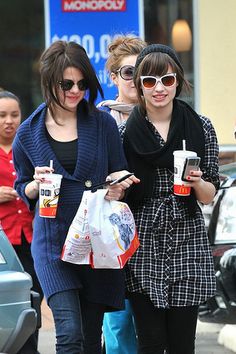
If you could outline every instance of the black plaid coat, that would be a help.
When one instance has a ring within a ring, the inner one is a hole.
[[[147,198],[142,205],[135,207],[133,211],[138,231],[141,246],[130,260],[126,268],[126,282],[127,290],[131,292],[140,292],[148,295],[155,306],[161,308],[167,308],[171,306],[186,306],[197,305],[215,294],[215,275],[212,256],[205,228],[203,216],[199,205],[194,217],[190,217],[186,206],[177,198],[173,194],[173,173],[165,168],[157,168],[156,173],[154,192],[152,198]],[[201,116],[205,138],[205,157],[202,169],[203,174],[202,178],[215,184],[219,183],[218,166],[218,145],[215,131],[209,119]],[[153,131],[161,145],[166,143],[152,125]],[[119,126],[122,139],[125,131],[125,123]]]

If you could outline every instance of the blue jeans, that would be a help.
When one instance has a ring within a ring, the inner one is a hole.
[[[128,300],[125,300],[125,310],[108,313],[104,314],[103,328],[104,338],[105,342],[106,354],[137,354],[137,342],[132,309]]]
[[[56,331],[56,354],[101,354],[101,345],[102,325],[105,308],[105,305],[90,302],[86,300],[78,290],[68,290],[52,295],[49,299],[49,305],[52,311],[54,319]]]

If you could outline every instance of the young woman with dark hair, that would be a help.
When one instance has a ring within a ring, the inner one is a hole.
[[[138,94],[139,104],[133,110],[126,123],[120,126],[120,132],[123,139],[123,144],[129,167],[140,180],[139,184],[131,186],[126,195],[128,203],[134,214],[140,241],[140,247],[129,261],[126,270],[126,283],[134,315],[138,340],[138,354],[164,354],[166,349],[168,354],[193,354],[199,304],[215,294],[215,275],[212,256],[201,210],[198,203],[208,204],[212,201],[219,186],[218,159],[218,145],[215,130],[209,119],[196,113],[189,105],[178,97],[183,88],[189,88],[189,84],[184,75],[184,69],[173,48],[160,44],[152,44],[143,49],[137,59],[134,72],[134,82]],[[187,178],[193,192],[188,196],[179,196],[174,194],[174,151],[183,149],[182,140],[186,140],[186,149],[196,152],[201,159],[200,169],[196,171],[192,170]]]
[[[73,42],[57,41],[44,51],[40,60],[40,67],[42,90],[45,101],[36,110],[19,128],[14,141],[13,149],[15,166],[17,171],[16,190],[28,205],[30,209],[35,209],[35,218],[32,250],[36,271],[49,306],[53,314],[56,331],[56,353],[61,354],[100,354],[103,313],[124,308],[124,279],[123,270],[93,269],[88,265],[74,265],[64,262],[60,259],[63,245],[70,225],[77,211],[84,190],[104,181],[107,177],[116,178],[127,173],[125,160],[116,123],[108,113],[99,111],[94,104],[99,91],[102,96],[102,90],[95,73],[84,48]],[[63,175],[60,191],[57,214],[54,219],[40,217],[38,210],[39,185],[42,173],[54,172]],[[107,200],[117,200],[123,197],[125,189],[138,179],[133,176],[118,184],[108,187]],[[53,169],[48,163],[53,159]]]

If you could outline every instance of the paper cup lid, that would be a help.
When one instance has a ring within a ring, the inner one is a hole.
[[[197,153],[193,151],[185,150],[175,150],[173,153],[174,156],[180,156],[184,157],[191,156],[197,156]]]

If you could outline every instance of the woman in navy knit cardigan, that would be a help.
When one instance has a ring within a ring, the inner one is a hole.
[[[56,41],[41,55],[40,64],[41,84],[45,103],[41,104],[31,116],[23,122],[19,128],[13,144],[13,155],[17,177],[15,188],[31,210],[35,209],[35,219],[32,252],[36,271],[46,298],[53,314],[56,330],[56,352],[60,354],[70,353],[97,354],[101,353],[101,333],[104,312],[118,310],[124,308],[124,276],[122,270],[93,269],[86,265],[75,265],[64,262],[60,259],[62,248],[70,225],[76,213],[84,190],[105,180],[109,174],[113,179],[125,174],[126,164],[116,123],[108,113],[99,111],[94,105],[98,92],[103,96],[102,90],[84,48],[73,42]],[[63,175],[56,219],[40,217],[38,213],[38,197],[40,173],[53,172]],[[108,188],[107,200],[117,200],[122,198],[125,189],[138,180],[133,176],[118,184]],[[49,165],[49,160],[53,160],[53,170]]]

